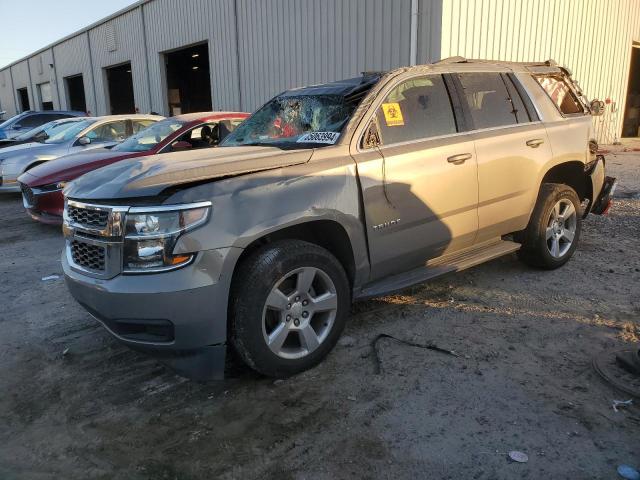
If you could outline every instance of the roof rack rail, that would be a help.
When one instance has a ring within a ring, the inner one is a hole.
[[[448,57],[433,63],[443,64],[454,63],[465,63],[469,61],[464,57],[460,56],[451,56],[453,57]]]

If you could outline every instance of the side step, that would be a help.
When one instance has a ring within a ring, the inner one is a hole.
[[[366,286],[356,295],[355,299],[359,300],[391,293],[428,280],[438,277],[447,273],[459,271],[466,269],[516,251],[522,246],[518,243],[497,238],[464,250],[430,260],[424,266],[399,274],[394,275],[375,282]]]

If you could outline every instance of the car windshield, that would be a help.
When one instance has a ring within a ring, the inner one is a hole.
[[[15,140],[20,141],[30,140],[43,141],[50,137],[53,132],[57,132],[62,131],[56,127],[62,127],[64,124],[64,128],[70,127],[72,123],[75,123],[75,121],[71,121],[61,122],[59,120],[55,120],[34,128],[16,137],[15,136]],[[35,137],[39,137],[36,139]]]
[[[74,138],[82,131],[95,122],[95,120],[85,120],[61,124],[54,126],[48,134],[50,136],[43,142],[47,144],[59,144],[64,143]]]
[[[140,152],[149,151],[173,133],[183,127],[184,122],[173,119],[167,119],[155,123],[139,132],[113,148],[114,151],[129,152]]]
[[[345,96],[332,94],[312,95],[293,95],[287,93],[273,99],[241,124],[238,128],[227,137],[220,146],[224,147],[257,145],[264,146],[272,146],[280,148],[312,148],[334,144],[357,106],[357,101],[345,101]]]

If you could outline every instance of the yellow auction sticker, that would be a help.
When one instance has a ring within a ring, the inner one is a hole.
[[[403,116],[399,103],[383,103],[382,106],[387,126],[400,126],[404,125]]]

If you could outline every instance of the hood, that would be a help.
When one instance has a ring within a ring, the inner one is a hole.
[[[35,187],[60,182],[73,180],[86,173],[124,159],[139,155],[139,153],[123,152],[115,152],[109,149],[99,148],[65,156],[58,159],[54,162],[47,162],[29,170],[24,183],[31,187]]]
[[[88,173],[67,185],[64,190],[65,196],[76,199],[95,200],[139,197],[159,195],[165,188],[227,176],[247,173],[294,165],[308,162],[313,153],[313,149],[283,150],[273,147],[251,146],[223,147],[185,152],[179,152],[128,159]]]
[[[7,147],[0,150],[0,159],[5,163],[11,163],[25,157],[32,158],[38,156],[44,156],[43,160],[50,160],[58,157],[66,153],[68,149],[68,144],[45,144],[37,142],[29,142],[21,144]]]

